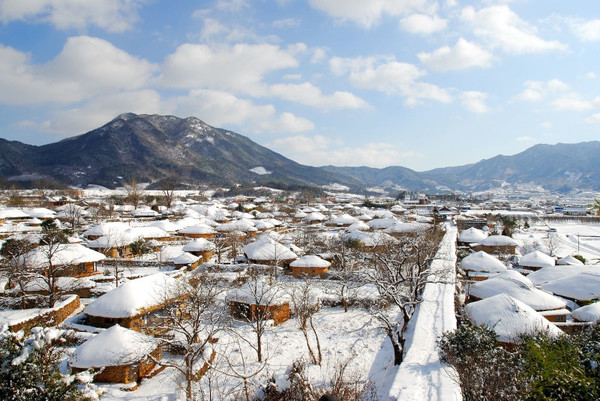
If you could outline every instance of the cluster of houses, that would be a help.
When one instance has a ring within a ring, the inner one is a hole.
[[[495,331],[501,343],[518,343],[523,335],[532,334],[537,331],[545,331],[552,335],[557,335],[563,332],[573,332],[600,320],[600,277],[600,267],[593,265],[585,265],[571,254],[554,258],[539,250],[533,250],[521,256],[522,244],[512,238],[500,235],[488,235],[488,231],[470,226],[459,233],[458,242],[459,247],[470,253],[460,261],[458,268],[464,278],[465,297],[464,318],[477,325],[486,325]]]
[[[431,226],[432,218],[416,211],[409,212],[399,204],[388,209],[370,209],[359,204],[326,202],[309,205],[279,204],[264,198],[242,200],[174,202],[172,208],[128,207],[115,208],[110,219],[99,219],[90,207],[80,206],[76,208],[78,227],[72,227],[74,203],[68,203],[54,208],[0,208],[0,235],[3,239],[16,238],[28,240],[35,248],[21,256],[19,263],[30,270],[40,272],[39,277],[28,284],[26,291],[40,295],[48,295],[47,281],[42,278],[49,267],[60,268],[60,294],[77,294],[83,302],[78,315],[69,319],[69,327],[97,334],[87,336],[88,340],[76,348],[69,364],[74,370],[101,369],[95,381],[131,383],[152,374],[163,353],[160,339],[168,329],[164,311],[175,306],[186,297],[177,290],[181,277],[195,273],[197,267],[251,265],[272,267],[293,277],[328,278],[329,269],[336,264],[335,253],[329,249],[317,254],[309,254],[296,244],[300,235],[325,242],[334,238],[351,243],[363,252],[374,252],[397,241],[399,237],[418,235]],[[247,285],[230,289],[225,300],[229,312],[235,319],[252,320],[259,312],[268,316],[277,325],[291,317],[289,298],[284,294],[271,298],[269,304],[261,304]],[[77,228],[67,243],[58,245],[50,257],[39,244],[42,221],[53,219],[60,228]],[[0,279],[0,296],[24,295],[5,277]],[[0,310],[0,320],[12,327],[24,328],[22,322],[16,326]],[[116,266],[120,266],[121,275],[116,274]],[[270,291],[265,283],[264,293]]]

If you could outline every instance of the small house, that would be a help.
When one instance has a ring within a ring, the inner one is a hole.
[[[94,382],[128,383],[135,382],[149,375],[156,365],[155,360],[161,359],[162,351],[159,342],[151,337],[115,324],[115,325],[101,332],[76,348],[74,353],[69,362],[74,371],[81,371],[91,369],[97,372],[94,376]]]
[[[318,276],[322,277],[326,275],[331,264],[330,262],[323,259],[318,256],[314,255],[305,255],[300,258],[294,261],[290,264],[291,271],[293,276],[297,277],[314,276]]]
[[[279,290],[260,281],[252,281],[246,283],[240,288],[228,294],[227,299],[229,303],[230,313],[232,317],[248,321],[253,321],[259,319],[272,319],[275,326],[289,319],[291,315],[288,296]]]
[[[183,251],[191,254],[197,256],[202,257],[202,263],[208,263],[214,255],[215,249],[215,244],[203,238],[196,238],[187,244],[183,247]]]
[[[254,263],[272,265],[285,266],[298,258],[296,254],[287,247],[280,243],[265,235],[263,235],[254,242],[243,247],[243,251],[249,262]]]
[[[182,294],[177,279],[173,278],[162,273],[158,273],[127,282],[101,296],[93,301],[83,310],[91,326],[108,328],[116,324],[139,332],[156,333],[160,334],[164,329],[166,307],[174,307],[185,298],[187,294]]]

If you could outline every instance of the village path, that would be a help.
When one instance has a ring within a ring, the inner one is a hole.
[[[461,401],[462,397],[459,384],[450,376],[454,373],[451,367],[441,364],[438,351],[437,342],[442,334],[447,331],[453,331],[456,327],[454,301],[456,274],[456,246],[457,230],[454,225],[447,224],[446,231],[431,267],[430,283],[426,284],[423,295],[423,301],[417,308],[407,328],[406,352],[403,363],[399,366],[389,392],[389,400],[418,401]]]

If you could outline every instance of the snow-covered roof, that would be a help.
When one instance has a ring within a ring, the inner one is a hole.
[[[128,229],[129,225],[125,223],[121,222],[106,222],[104,223],[98,224],[91,227],[82,234],[84,237],[93,236],[98,236],[98,237],[107,235],[110,236],[116,236]]]
[[[402,222],[397,222],[387,228],[383,231],[389,234],[414,233],[419,233],[427,230],[431,226],[425,223],[413,222],[404,223]]]
[[[535,267],[540,268],[550,266],[554,266],[555,262],[554,258],[540,251],[536,250],[525,255],[521,257],[519,265],[525,267]]]
[[[150,227],[156,227],[161,229],[167,232],[173,233],[177,232],[180,228],[181,227],[174,223],[169,220],[157,220],[147,225]]]
[[[253,222],[247,219],[243,218],[242,219],[222,224],[216,227],[216,231],[221,232],[234,232],[232,231],[250,232],[257,231],[256,227],[255,227]]]
[[[590,322],[596,322],[600,320],[600,302],[596,302],[589,305],[584,306],[575,310],[571,313],[572,317],[579,321]]]
[[[308,222],[322,221],[326,220],[326,216],[319,212],[312,212],[305,217],[304,220]]]
[[[118,325],[114,325],[91,338],[84,343],[77,347],[69,362],[72,367],[84,369],[111,366],[129,365],[139,361],[158,347],[158,341],[152,337],[129,329],[124,328]]]
[[[337,225],[349,225],[353,224],[358,221],[358,219],[348,214],[342,214],[342,215],[332,218],[329,222],[329,223]]]
[[[207,240],[203,238],[198,238],[193,240],[188,243],[183,247],[183,251],[188,252],[197,252],[210,251],[215,249],[214,243]]]
[[[489,246],[517,246],[518,244],[515,240],[507,236],[501,235],[491,235],[484,239],[480,242],[482,245]]]
[[[34,208],[26,210],[26,212],[29,216],[37,218],[42,219],[54,218],[56,216],[56,212],[46,208]]]
[[[28,218],[31,216],[19,209],[13,208],[7,208],[5,209],[0,209],[0,219],[11,219]]]
[[[499,294],[476,302],[465,305],[465,314],[472,323],[478,325],[484,325],[494,330],[498,336],[498,340],[507,343],[518,343],[520,334],[533,334],[540,331],[545,331],[552,336],[562,335],[562,331],[529,306],[524,303],[505,294]]]
[[[551,281],[541,286],[542,289],[552,292],[556,295],[575,300],[586,301],[600,299],[600,275],[589,273],[581,273],[561,279]]]
[[[176,265],[182,265],[194,263],[199,260],[199,257],[198,257],[187,252],[185,252],[171,260]]]
[[[395,238],[386,233],[379,231],[370,232],[358,231],[354,231],[343,235],[344,239],[356,240],[360,241],[363,246],[368,247],[373,247],[393,244],[398,242]]]
[[[155,274],[129,281],[101,296],[93,301],[86,307],[84,311],[87,315],[113,318],[125,318],[135,316],[144,312],[145,309],[154,308],[168,301],[179,297],[179,288],[177,280],[162,273]]]
[[[287,247],[267,236],[261,236],[254,242],[244,246],[243,251],[250,260],[263,261],[272,261],[274,260],[281,261],[297,259],[299,257]]]
[[[550,266],[542,268],[539,270],[531,273],[527,276],[534,284],[539,286],[547,283],[553,281],[576,275],[585,272],[600,274],[600,266],[578,266],[574,265],[572,266]]]
[[[385,229],[397,223],[399,221],[392,217],[389,218],[378,218],[370,220],[367,224],[367,225],[373,229]]]
[[[571,255],[562,258],[560,258],[556,261],[556,265],[565,265],[574,266],[583,265],[583,262],[576,258]]]
[[[278,305],[289,301],[289,295],[280,288],[270,286],[262,281],[249,281],[239,288],[229,291],[226,298],[229,301],[241,302],[250,304],[263,305]]]
[[[503,293],[512,297],[528,305],[537,311],[563,308],[566,306],[566,302],[551,294],[536,288],[523,276],[523,279],[518,279],[501,273],[496,276],[487,280],[475,283],[469,288],[469,294],[477,298],[482,299],[488,298]],[[520,273],[512,271],[516,274],[520,276]]]
[[[330,267],[331,263],[315,255],[305,255],[300,258],[294,261],[289,265],[292,267],[306,267],[325,268]]]
[[[213,234],[216,232],[211,226],[201,223],[203,224],[197,224],[190,226],[185,227],[179,230],[180,235],[181,234],[196,234],[200,235],[201,234],[206,235]]]
[[[499,272],[504,271],[508,268],[499,260],[493,256],[483,251],[478,252],[474,253],[467,256],[461,261],[461,265],[462,269],[469,271],[490,272]]]
[[[29,266],[36,268],[45,268],[49,266],[49,255],[53,266],[74,265],[85,263],[91,263],[106,259],[106,256],[100,253],[86,247],[80,244],[58,244],[51,248],[46,245],[40,246],[20,257],[21,262]]]
[[[358,221],[358,222],[351,224],[348,228],[347,226],[347,231],[366,231],[370,230],[370,228],[366,223],[362,221]]]
[[[466,243],[478,243],[484,240],[488,236],[485,232],[474,227],[471,227],[461,232],[458,238],[458,241]]]

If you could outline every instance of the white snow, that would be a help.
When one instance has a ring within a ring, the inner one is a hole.
[[[456,329],[456,321],[454,307],[454,301],[456,253],[455,243],[457,232],[455,227],[447,226],[447,231],[431,267],[433,281],[426,285],[423,295],[423,301],[418,307],[408,326],[407,331],[406,351],[404,360],[397,372],[389,393],[389,399],[394,400],[423,401],[457,401],[462,399],[459,384],[451,378],[451,367],[441,364],[437,347],[437,341],[444,332]]]
[[[508,268],[499,260],[493,256],[489,254],[484,251],[480,251],[467,256],[461,261],[461,268],[467,271],[490,272],[499,272],[504,271]]]
[[[589,305],[584,306],[573,311],[571,315],[577,320],[579,321],[592,322],[596,322],[600,320],[600,302],[596,302]]]
[[[272,172],[268,170],[261,166],[258,166],[248,170],[259,175],[265,175],[272,174]]]

